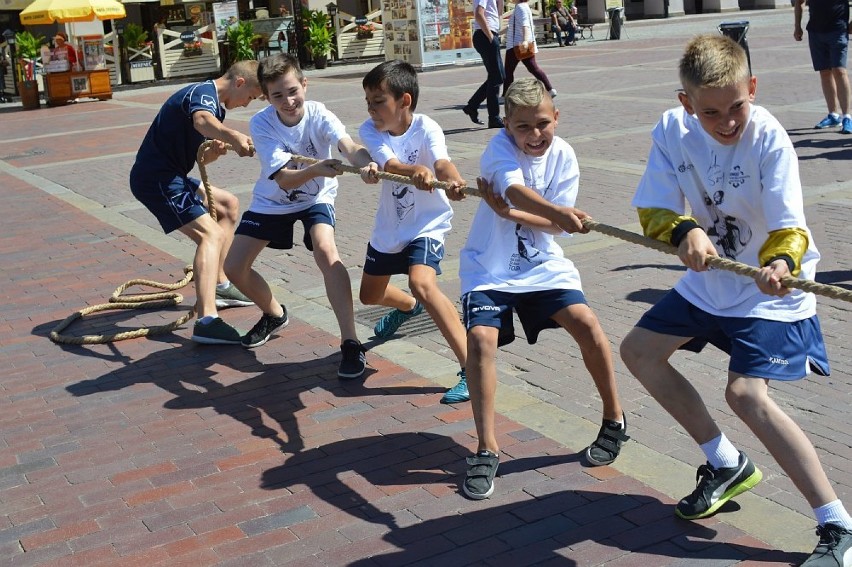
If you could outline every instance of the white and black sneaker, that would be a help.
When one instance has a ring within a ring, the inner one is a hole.
[[[676,506],[676,515],[682,518],[690,520],[707,517],[713,514],[730,499],[753,488],[762,480],[762,473],[751,461],[744,452],[740,451],[739,462],[737,466],[728,468],[714,468],[708,463],[699,467],[696,476],[697,486],[693,493],[683,498]]]
[[[802,567],[852,567],[852,531],[835,524],[828,523],[815,529],[820,538],[819,542],[812,554],[802,565]]]
[[[246,348],[254,348],[265,344],[269,339],[273,333],[287,326],[288,322],[288,317],[286,308],[285,306],[283,315],[280,317],[271,316],[264,313],[260,319],[245,336],[242,337],[241,344]]]
[[[351,339],[345,339],[340,347],[342,358],[338,371],[338,377],[341,379],[351,380],[360,378],[364,375],[366,367],[366,350],[358,341]]]

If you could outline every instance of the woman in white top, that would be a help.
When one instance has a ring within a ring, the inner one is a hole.
[[[527,0],[519,0],[515,7],[509,20],[507,34],[507,45],[505,59],[505,77],[503,87],[504,94],[514,80],[514,72],[519,62],[514,50],[514,46],[521,46],[522,51],[532,51],[533,55],[521,61],[530,73],[544,84],[551,97],[555,97],[557,93],[545,73],[537,64],[535,55],[538,51],[535,39],[533,19]]]

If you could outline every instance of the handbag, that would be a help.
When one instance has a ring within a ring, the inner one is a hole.
[[[525,51],[522,45],[517,45],[513,47],[513,51],[515,56],[518,61],[521,61],[533,57],[535,54],[533,46],[533,42],[527,42],[527,48]],[[515,14],[514,12],[510,21],[512,29],[510,33],[513,34],[509,37],[514,37],[514,29],[516,21]]]

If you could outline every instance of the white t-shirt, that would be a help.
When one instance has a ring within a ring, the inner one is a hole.
[[[559,289],[573,289],[582,291],[580,276],[572,261],[566,258],[554,235],[499,217],[487,203],[481,202],[473,219],[468,239],[460,254],[460,279],[462,295],[471,291],[491,289],[513,293]],[[536,158],[526,155],[518,148],[504,129],[489,142],[480,162],[481,175],[492,183],[494,191],[505,198],[506,188],[518,184],[531,188],[549,201],[560,206],[573,206],[577,196],[579,180],[579,170],[574,150],[563,139],[556,137],[545,155]]]
[[[534,25],[531,10],[527,2],[520,2],[515,5],[514,10],[510,18],[507,34],[507,49],[511,49],[516,46],[522,44],[525,38],[524,33],[524,27],[528,27],[529,40],[533,47],[533,52],[538,53],[537,45],[535,41]]]
[[[337,193],[338,182],[336,178],[316,177],[299,187],[288,191],[283,190],[270,177],[285,167],[295,170],[308,168],[310,164],[291,162],[291,154],[299,155],[321,160],[332,158],[340,140],[349,137],[342,122],[320,102],[304,101],[305,114],[296,126],[287,126],[281,122],[274,107],[270,105],[257,113],[250,119],[250,131],[261,165],[261,175],[255,185],[249,211],[266,214],[289,214],[304,210],[318,203],[333,204]]]
[[[499,32],[501,25],[500,19],[503,11],[503,0],[475,0],[473,8],[474,15],[477,8],[481,5],[484,9],[484,15],[489,28],[492,32]],[[482,28],[474,17],[473,22],[474,31]]]
[[[385,253],[396,253],[401,251],[416,238],[430,237],[443,243],[446,233],[450,230],[453,210],[444,191],[438,190],[431,192],[419,190],[415,186],[383,179],[374,229],[369,242],[377,251]],[[377,131],[371,118],[364,122],[359,131],[359,136],[375,162],[383,169],[390,159],[396,159],[403,164],[425,166],[434,172],[437,160],[449,160],[444,134],[439,125],[427,116],[414,113],[411,125],[405,133],[399,136]]]
[[[750,117],[737,144],[733,146],[722,145],[706,133],[695,116],[690,115],[681,107],[667,111],[651,133],[653,143],[647,166],[631,205],[642,208],[662,208],[693,216],[707,233],[721,257],[753,266],[759,266],[759,252],[770,231],[798,227],[808,231],[810,244],[801,262],[801,278],[813,280],[819,256],[806,225],[797,158],[794,148],[785,130],[766,109],[752,105]],[[763,294],[752,279],[724,270],[688,271],[674,287],[684,298],[701,309],[715,315],[734,317],[749,317],[780,321],[797,321],[815,315],[815,295],[795,289],[783,298]]]

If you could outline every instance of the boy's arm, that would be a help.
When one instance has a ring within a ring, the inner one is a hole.
[[[809,246],[809,237],[807,231],[801,228],[795,227],[771,231],[759,252],[759,262],[761,267],[766,267],[778,260],[783,260],[787,265],[789,274],[795,277],[800,273],[802,259]]]
[[[698,272],[707,270],[706,261],[707,256],[715,256],[719,254],[704,231],[693,217],[678,214],[668,209],[660,208],[638,208],[639,218],[645,235],[652,238],[677,246],[679,257],[686,267]]]
[[[378,183],[379,180],[376,174],[379,170],[378,165],[372,159],[367,149],[363,146],[354,142],[352,139],[347,137],[341,139],[338,143],[338,149],[351,164],[361,170],[360,173],[362,179],[365,183],[372,184]]]
[[[536,216],[542,217],[553,223],[563,231],[569,233],[586,233],[590,230],[582,224],[581,220],[590,216],[577,208],[556,205],[545,199],[536,192],[529,188],[519,184],[512,184],[506,190],[506,196],[516,208]]]
[[[562,229],[550,221],[542,217],[528,213],[519,209],[511,208],[503,198],[493,192],[493,187],[484,177],[477,177],[477,186],[483,201],[491,207],[497,215],[513,222],[535,229],[552,234],[562,234]]]
[[[196,130],[206,138],[218,140],[230,144],[241,157],[254,156],[254,146],[250,137],[236,130],[228,128],[211,113],[207,111],[197,111],[192,114],[193,125]]]
[[[428,167],[421,165],[412,165],[404,164],[396,158],[392,158],[385,163],[384,170],[387,172],[408,177],[412,179],[412,185],[421,190],[432,191],[432,183],[435,179],[433,173]]]
[[[464,199],[465,195],[460,189],[466,185],[465,181],[461,176],[454,164],[449,159],[437,159],[434,165],[436,178],[440,181],[450,183],[451,187],[445,191],[448,198],[454,201],[459,201]]]
[[[318,177],[335,177],[343,173],[339,168],[341,161],[336,159],[326,159],[310,165],[303,169],[288,169],[284,167],[280,169],[269,178],[276,182],[281,189],[287,191],[295,189],[305,184],[312,179]]]

